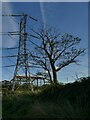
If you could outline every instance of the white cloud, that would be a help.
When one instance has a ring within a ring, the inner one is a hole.
[[[18,23],[14,20],[16,19],[10,16],[3,16],[2,19],[2,32],[6,33],[9,32],[14,32],[18,30]],[[13,39],[12,39],[8,36],[3,36],[3,47],[14,47],[16,45],[16,41]],[[13,14],[13,10],[11,5],[9,3],[5,3],[4,5],[3,3],[2,10],[2,14],[5,15],[12,15]]]
[[[9,16],[3,16],[3,21],[4,19],[3,23],[5,24],[3,24],[5,28],[5,29],[3,30],[8,30],[9,29],[13,30],[17,30],[18,27],[16,26],[18,26],[15,20],[16,19],[12,17],[12,18]],[[12,15],[13,13],[13,11],[12,6],[8,3],[4,4],[2,6],[2,14],[7,15]],[[6,26],[7,27],[5,27],[5,26]]]

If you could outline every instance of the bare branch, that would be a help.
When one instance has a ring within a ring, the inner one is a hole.
[[[55,29],[51,28],[41,28],[39,32],[37,32],[34,30],[32,30],[35,34],[37,39],[40,40],[40,45],[35,44],[32,42],[35,46],[34,52],[31,55],[32,61],[36,62],[34,63],[36,64],[43,68],[46,72],[47,71],[51,81],[52,81],[52,74],[53,76],[53,82],[56,83],[57,83],[57,72],[66,66],[67,66],[72,63],[76,63],[77,65],[78,61],[76,58],[78,58],[78,56],[81,56],[85,51],[85,49],[82,49],[76,46],[80,45],[79,44],[81,40],[79,37],[73,37],[72,35],[66,34],[62,36],[60,36],[60,34],[55,32]]]

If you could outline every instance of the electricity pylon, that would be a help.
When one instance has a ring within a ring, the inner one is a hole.
[[[31,17],[32,16],[27,16],[27,14],[23,14],[21,15],[11,15],[15,17],[18,16],[20,16],[21,17],[20,22],[20,28],[19,39],[18,52],[17,61],[14,73],[14,76],[12,80],[13,80],[13,84],[12,91],[14,91],[17,77],[17,75],[21,74],[20,73],[20,71],[22,75],[22,72],[25,77],[27,83],[28,79],[30,82],[30,72],[28,63],[28,59],[27,46],[27,34],[26,29],[27,17],[28,17],[36,21],[37,20]]]

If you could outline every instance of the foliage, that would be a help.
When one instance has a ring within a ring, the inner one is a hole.
[[[89,118],[90,114],[90,77],[86,77],[88,78],[81,78],[80,80],[73,83],[69,83],[65,85],[48,85],[42,86],[39,88],[38,88],[40,92],[36,92],[32,93],[23,89],[23,91],[20,91],[19,89],[12,94],[6,95],[3,96],[3,102],[2,106],[3,112],[3,118],[41,118],[79,118]]]

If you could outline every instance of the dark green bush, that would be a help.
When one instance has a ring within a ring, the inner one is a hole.
[[[13,117],[22,117],[23,114],[23,118],[48,118],[48,116],[51,118],[62,118],[60,117],[69,118],[76,118],[74,117],[81,118],[89,118],[90,116],[90,77],[86,77],[88,78],[82,78],[78,81],[64,85],[59,85],[61,84],[55,85],[47,85],[38,87],[38,89],[35,85],[34,88],[36,90],[41,90],[38,92],[33,92],[35,93],[28,92],[27,87],[25,86],[19,86],[19,87],[15,93],[13,95],[9,94],[8,96],[6,95],[3,96],[3,116],[7,118],[8,117],[12,116]],[[6,92],[7,94],[8,90],[9,89],[3,89],[4,93]],[[23,91],[23,92],[20,91],[24,90]],[[20,94],[18,93],[21,92]]]

